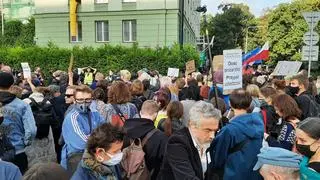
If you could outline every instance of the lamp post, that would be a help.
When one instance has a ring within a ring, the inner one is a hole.
[[[1,27],[2,37],[4,34],[4,7],[3,0],[1,0],[1,25],[2,29]]]
[[[267,27],[265,26],[248,26],[246,30],[246,34],[245,47],[245,53],[249,52],[248,51],[248,37],[249,29],[256,29],[260,27]]]

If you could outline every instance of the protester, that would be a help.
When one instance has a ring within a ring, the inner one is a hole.
[[[36,135],[37,128],[36,127],[35,122],[30,106],[19,99],[14,95],[10,93],[10,87],[14,84],[14,79],[12,75],[8,73],[4,72],[0,72],[0,101],[3,107],[4,120],[2,124],[6,127],[11,127],[8,135],[10,141],[15,148],[15,155],[13,163],[18,166],[22,174],[24,174],[28,167],[28,160],[27,156],[25,152],[25,147],[31,144],[32,141]]]
[[[103,100],[107,98],[104,97],[108,96],[104,93],[106,92],[101,88],[100,87],[96,88],[93,92],[93,97],[94,101],[92,103],[95,107],[93,108],[97,109],[97,110],[102,117],[106,119],[107,115],[107,104],[105,104]]]
[[[90,86],[91,86],[94,80],[94,77],[96,73],[97,69],[93,68],[89,66],[90,67],[86,67],[81,69],[82,71],[83,74],[84,72],[84,80],[83,84]]]
[[[14,94],[17,98],[21,99],[22,97],[23,89],[20,87],[16,85],[14,85],[10,87],[10,93]]]
[[[221,129],[212,143],[209,150],[211,159],[211,162],[208,168],[208,178],[218,178],[228,180],[235,179],[240,180],[245,179],[243,180],[251,179],[249,180],[261,179],[260,175],[252,170],[254,165],[256,162],[259,151],[262,146],[264,128],[263,121],[259,113],[247,113],[250,107],[252,100],[250,94],[243,90],[234,90],[230,95],[230,105],[234,112],[235,117],[231,119],[229,124]]]
[[[79,86],[75,91],[74,97],[75,99],[75,106],[66,116],[63,123],[62,128],[62,132],[63,138],[65,142],[62,152],[61,165],[70,172],[73,173],[75,170],[81,158],[85,148],[88,138],[92,131],[100,125],[105,123],[105,119],[101,117],[99,113],[90,111],[90,107],[92,100],[92,91],[89,87],[85,86]]]
[[[295,99],[299,107],[302,111],[302,115],[301,118],[302,120],[308,117],[312,117],[311,114],[313,113],[311,108],[310,105],[313,97],[312,97],[307,91],[308,88],[309,84],[308,78],[303,75],[299,74],[297,75],[292,77],[291,80],[290,84],[290,88],[289,90],[291,94],[297,95],[297,97]]]
[[[158,127],[158,124],[161,119],[167,118],[167,107],[171,100],[171,94],[169,88],[161,88],[160,90],[155,93],[155,97],[154,98],[156,102],[157,102],[160,107],[158,114],[154,123],[155,127]]]
[[[188,127],[185,127],[177,132],[171,136],[168,142],[164,157],[163,162],[158,178],[158,180],[169,180],[192,179],[204,179],[204,172],[206,171],[207,167],[206,155],[205,150],[209,145],[213,138],[216,131],[218,130],[219,120],[221,118],[221,114],[219,110],[215,109],[212,104],[203,101],[199,101],[191,108],[190,112],[190,119]]]
[[[21,172],[20,171],[18,167],[11,163],[4,161],[0,160],[0,177],[5,180],[21,180],[22,178]]]
[[[109,84],[107,80],[100,80],[102,81],[98,81],[97,84],[97,88],[99,88],[103,89],[105,95],[103,101],[104,103],[108,103],[108,92]]]
[[[34,74],[35,74],[38,80],[40,81],[41,85],[44,85],[44,81],[43,74],[40,67],[36,67],[35,70]]]
[[[215,98],[212,98],[210,102],[211,102],[212,105],[221,111],[222,116],[221,120],[219,124],[219,129],[220,129],[229,123],[229,118],[227,117],[231,117],[235,115],[231,113],[233,112],[231,111],[227,111],[227,106],[224,101],[223,99],[218,97],[217,101],[216,102]],[[233,115],[230,115],[231,114]]]
[[[146,100],[143,104],[140,114],[141,118],[137,118],[129,119],[125,122],[124,127],[125,131],[127,134],[127,138],[132,139],[138,139],[142,140],[146,137],[149,132],[155,131],[153,135],[149,138],[143,148],[145,155],[145,159],[146,165],[149,171],[152,172],[151,179],[156,179],[159,172],[164,154],[165,148],[168,138],[164,133],[160,131],[155,129],[153,120],[154,121],[157,115],[159,108],[156,102],[151,100]]]
[[[183,106],[181,102],[177,101],[173,101],[169,103],[167,109],[167,118],[163,119],[160,120],[157,128],[162,131],[168,136],[170,136],[175,132],[183,128],[184,126],[181,120],[181,119],[183,115]]]
[[[272,87],[275,88],[279,93],[279,91],[283,93],[287,92],[286,91],[286,82],[285,80],[281,80],[276,79],[272,80]]]
[[[94,80],[90,86],[91,89],[95,90],[97,86],[97,83],[100,81],[104,80],[104,75],[101,73],[99,72],[95,74]]]
[[[78,86],[68,86],[66,90],[66,93],[64,94],[65,98],[65,101],[67,109],[65,113],[66,116],[75,106],[74,105],[75,101],[74,94],[77,87]]]
[[[144,97],[148,100],[152,100],[154,96],[154,92],[150,90],[150,80],[146,79],[142,81],[144,87],[144,91],[143,93]]]
[[[261,104],[259,99],[260,93],[259,87],[257,85],[253,84],[250,84],[246,87],[246,91],[250,94],[252,98],[252,102],[251,104],[254,109],[252,110],[255,112],[259,112],[260,110]]]
[[[119,163],[121,162],[123,155],[121,151],[123,144],[124,135],[123,129],[112,125],[108,123],[105,123],[93,131],[88,140],[87,147],[81,160],[76,171],[70,180],[118,180],[122,179],[121,174]]]
[[[187,80],[187,87],[183,88],[179,93],[179,99],[180,101],[190,99],[188,100],[192,100],[199,101],[201,99],[200,94],[200,88],[199,88],[196,80],[192,78],[188,79]]]
[[[183,106],[183,114],[182,119],[181,119],[184,126],[184,127],[188,127],[190,118],[190,116],[189,112],[192,107],[193,107],[196,102],[195,100],[185,100],[181,101],[181,102]]]
[[[6,72],[12,74],[12,70],[10,66],[9,66],[6,65],[2,66],[0,71],[2,72]]]
[[[131,85],[130,87],[130,91],[132,96],[131,104],[132,102],[136,107],[138,111],[140,111],[142,106],[143,102],[147,100],[143,95],[144,86],[143,85],[141,81],[139,80],[134,80]]]
[[[273,96],[277,95],[277,91],[274,88],[270,87],[265,87],[260,90],[260,99],[262,99],[261,104],[261,112],[263,119],[265,128],[265,132],[274,138],[277,139],[280,134],[284,121],[278,121],[280,120],[279,116],[276,112],[274,107],[272,104],[272,100]]]
[[[267,180],[271,179],[286,180],[299,180],[299,165],[302,159],[303,158],[299,155],[295,153],[281,148],[268,147],[260,149],[262,153],[258,154],[258,160],[253,170],[256,171],[260,169],[260,173],[263,177],[263,178]]]
[[[126,84],[130,86],[131,84],[130,79],[131,81],[131,73],[127,70],[121,70],[120,73],[120,77],[122,81]]]
[[[299,119],[301,115],[301,110],[299,109],[297,104],[293,98],[288,95],[284,94],[280,94],[280,95],[275,96],[272,101],[277,114],[282,118],[281,121],[285,121],[278,137],[279,138],[275,138],[266,133],[265,133],[264,137],[265,139],[271,147],[280,147],[291,151],[292,150],[296,140],[295,129],[297,125],[300,121]]]
[[[23,177],[23,180],[65,180],[69,180],[71,176],[69,174],[65,169],[58,164],[51,162],[49,163],[38,163],[34,165],[27,171]]]
[[[298,152],[304,156],[304,157],[300,165],[301,180],[314,179],[319,179],[320,177],[320,119],[318,118],[307,118],[299,124],[296,130],[297,141],[296,148]]]
[[[115,81],[111,86],[108,92],[108,102],[106,110],[107,114],[106,119],[106,121],[114,125],[118,125],[123,126],[123,125],[126,120],[126,119],[133,118],[138,118],[139,116],[136,106],[134,104],[130,103],[131,99],[131,95],[129,89],[129,88],[125,83],[120,81]]]

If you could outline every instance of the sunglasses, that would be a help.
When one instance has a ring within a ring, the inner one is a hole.
[[[69,98],[75,96],[72,94],[65,94],[65,97]]]

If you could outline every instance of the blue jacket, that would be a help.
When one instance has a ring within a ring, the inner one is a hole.
[[[21,100],[17,98],[15,98],[9,103],[4,105],[3,110],[4,118],[3,125],[9,128],[8,136],[11,142],[15,148],[16,154],[18,154],[24,152],[25,146],[30,145],[32,140],[35,138],[37,129],[33,115],[30,106]]]
[[[0,160],[0,175],[1,179],[10,180],[21,180],[22,178],[21,172],[20,171],[18,167],[11,163],[3,161]]]
[[[62,133],[65,143],[62,150],[61,160],[61,164],[66,170],[67,168],[67,158],[71,153],[84,152],[85,147],[86,149],[86,144],[89,136],[93,130],[102,124],[106,122],[104,118],[100,116],[101,115],[97,112],[90,112],[91,116],[92,128],[90,133],[90,127],[88,118],[88,114],[83,113],[79,112],[77,108],[73,108],[66,116],[63,123],[62,128]]]
[[[211,155],[212,164],[215,169],[224,169],[223,180],[233,180],[235,179],[240,180],[258,180],[262,179],[258,171],[253,171],[253,167],[254,167],[257,161],[257,153],[258,155],[262,146],[262,142],[264,133],[264,127],[262,118],[259,113],[252,113],[238,116],[232,119],[229,124],[223,127],[211,144],[212,150],[210,153]],[[238,144],[248,139],[250,140],[239,150],[230,154],[228,151],[233,148]]]

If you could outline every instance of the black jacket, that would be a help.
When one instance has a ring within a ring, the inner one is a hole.
[[[311,95],[305,91],[295,98],[296,101],[298,105],[302,112],[302,115],[300,119],[303,120],[307,118],[309,114],[310,106],[309,108],[310,104],[310,98],[306,97],[308,96],[310,97]]]
[[[174,118],[172,121],[172,133],[173,133],[183,128],[184,126],[181,120]],[[161,119],[159,122],[158,126],[157,128],[163,132],[165,132],[165,123],[166,119]]]
[[[154,180],[156,179],[160,169],[165,150],[166,145],[168,140],[168,138],[163,132],[159,131],[156,132],[156,133],[152,135],[143,148],[143,149],[146,154],[145,153],[145,158],[146,164],[150,172],[153,170],[153,171],[151,179]],[[148,119],[138,118],[134,118],[136,119],[128,119],[125,121],[124,128],[127,134],[126,141],[125,139],[124,147],[125,147],[129,146],[129,142],[128,139],[134,139],[138,138],[143,139],[147,133],[154,129],[154,122]]]
[[[174,134],[170,137],[167,146],[161,169],[157,180],[180,180],[184,179],[193,180],[200,180],[204,179],[203,174],[201,162],[198,151],[194,145],[192,138],[188,129],[185,127]]]

